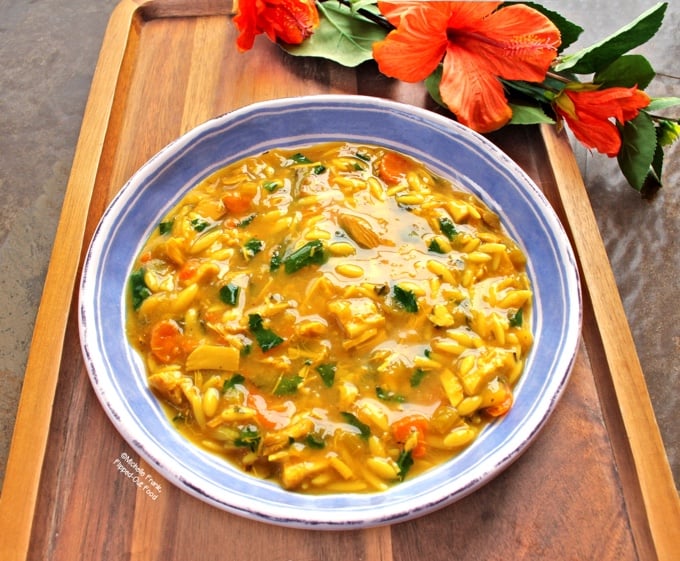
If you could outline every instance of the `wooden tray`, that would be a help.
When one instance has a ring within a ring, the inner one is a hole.
[[[231,559],[261,561],[464,559],[505,560],[538,559],[622,561],[676,559],[680,506],[622,306],[584,187],[567,139],[550,128],[515,127],[490,136],[540,185],[560,216],[572,240],[580,264],[585,302],[583,336],[572,377],[558,408],[533,445],[517,462],[480,491],[434,514],[393,526],[344,532],[320,532],[285,529],[243,519],[208,506],[167,483],[123,441],[105,415],[92,390],[81,358],[75,309],[80,262],[106,205],[131,174],[163,145],[204,120],[257,100],[317,93],[356,93],[390,98],[432,108],[422,87],[386,80],[371,63],[350,70],[322,60],[292,58],[262,37],[248,54],[237,53],[230,2],[203,0],[122,0],[110,18],[84,118],[36,324],[0,504],[0,556],[4,561],[88,558],[106,560]],[[153,498],[117,470],[117,463],[129,455],[161,486]]]

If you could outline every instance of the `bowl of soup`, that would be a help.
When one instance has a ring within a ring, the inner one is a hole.
[[[169,482],[215,507],[253,519],[286,526],[322,529],[356,528],[405,521],[454,502],[493,479],[525,450],[552,412],[566,384],[576,352],[581,318],[578,273],[566,234],[541,192],[515,163],[486,139],[449,119],[409,105],[363,96],[321,95],[256,103],[206,122],[164,148],[131,178],[109,205],[93,237],[83,269],[79,307],[81,342],[92,385],[108,416],[126,441]]]

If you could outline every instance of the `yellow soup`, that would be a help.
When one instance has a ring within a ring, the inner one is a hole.
[[[512,407],[512,391],[533,341],[529,323],[532,294],[525,268],[525,255],[503,230],[496,215],[471,194],[462,192],[415,160],[378,146],[328,143],[293,150],[275,150],[232,164],[200,182],[161,222],[140,253],[130,280],[128,336],[145,360],[149,385],[166,407],[175,427],[194,443],[219,454],[254,476],[273,479],[288,489],[314,493],[378,491],[448,460],[473,441],[485,425]]]

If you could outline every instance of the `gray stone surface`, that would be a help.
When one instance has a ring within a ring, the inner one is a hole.
[[[0,211],[0,439],[0,483],[3,476],[31,336],[85,104],[106,25],[116,0],[43,0],[39,2],[0,1]],[[676,428],[680,403],[680,313],[678,285],[680,274],[680,152],[677,146],[667,156],[665,187],[653,203],[641,201],[639,195],[626,186],[614,161],[588,153],[577,145],[576,152],[620,290],[676,481],[680,481],[680,439]],[[608,0],[550,0],[543,3],[587,29],[577,46],[585,46],[606,36],[655,3],[647,0],[621,0],[613,4]],[[656,81],[651,94],[680,96],[680,62],[677,33],[680,23],[680,1],[671,0],[663,29],[653,41],[640,49],[663,76]]]

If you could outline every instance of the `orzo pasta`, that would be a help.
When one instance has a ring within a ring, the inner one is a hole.
[[[141,251],[130,279],[128,337],[144,359],[150,387],[166,407],[173,424],[194,443],[227,458],[256,477],[274,479],[287,489],[315,493],[379,491],[447,460],[474,441],[481,429],[512,407],[513,390],[533,341],[529,320],[532,294],[522,251],[504,231],[497,216],[471,194],[459,190],[415,160],[378,146],[327,143],[290,150],[273,150],[231,165],[203,180],[164,218]]]

